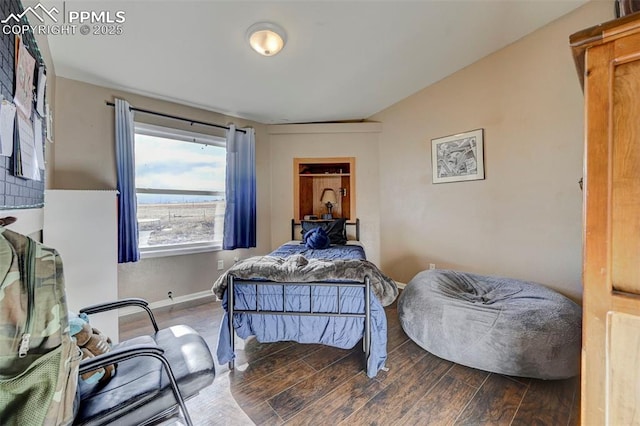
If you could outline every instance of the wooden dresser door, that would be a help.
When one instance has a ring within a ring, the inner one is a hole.
[[[586,138],[584,199],[583,338],[581,420],[583,425],[640,425],[640,16],[607,24],[593,30],[580,42],[575,34],[571,40],[575,52],[580,49],[584,55],[584,83],[586,114]],[[580,60],[576,55],[576,61],[580,69]]]

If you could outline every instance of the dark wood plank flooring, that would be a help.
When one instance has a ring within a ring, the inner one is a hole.
[[[361,344],[349,351],[320,345],[306,345],[288,342],[261,344],[252,339],[237,351],[236,369],[230,372],[227,365],[217,365],[214,384],[189,401],[188,406],[194,422],[199,425],[243,425],[247,424],[270,425],[337,425],[578,425],[579,378],[557,381],[546,381],[505,376],[481,371],[455,364],[432,355],[418,346],[406,336],[399,324],[396,303],[384,309],[388,320],[388,371],[382,371],[372,380],[365,375]],[[215,356],[222,311],[219,303],[212,299],[193,306],[179,305],[157,310],[155,314],[161,327],[177,324],[188,324],[202,334]],[[144,316],[135,314],[120,319],[120,340],[151,332],[151,327]]]

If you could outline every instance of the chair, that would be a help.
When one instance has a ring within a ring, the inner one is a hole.
[[[113,302],[95,305],[82,309],[81,313],[92,314],[129,306],[136,306],[145,309],[155,330],[154,335],[137,337],[115,344],[111,351],[82,361],[80,365],[80,375],[117,362],[116,374],[106,383],[88,384],[81,380],[78,385],[79,403],[74,425],[99,425],[106,424],[131,425],[144,425],[175,416],[181,411],[186,424],[192,425],[185,403],[186,399],[196,395],[200,390],[212,383],[215,375],[214,363],[209,349],[203,338],[189,326],[180,325],[159,329],[153,314],[144,299],[130,298]]]

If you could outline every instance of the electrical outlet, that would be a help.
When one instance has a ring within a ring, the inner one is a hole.
[[[239,257],[240,256],[235,256],[233,260],[234,260],[234,263],[236,263],[240,260]]]
[[[217,269],[219,270],[223,270],[224,268],[224,261],[225,260],[221,259],[219,261],[218,259],[217,265]]]
[[[167,295],[169,299],[173,300],[173,295],[172,291],[168,291]]]
[[[436,265],[434,263],[430,263],[429,265],[429,269],[432,270],[436,269]]]

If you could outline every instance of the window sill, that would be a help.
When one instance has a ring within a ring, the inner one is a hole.
[[[148,248],[140,249],[140,258],[142,259],[164,257],[194,254],[218,251],[222,251],[222,246],[219,244],[214,244],[210,245],[201,245],[177,247],[168,247]]]

